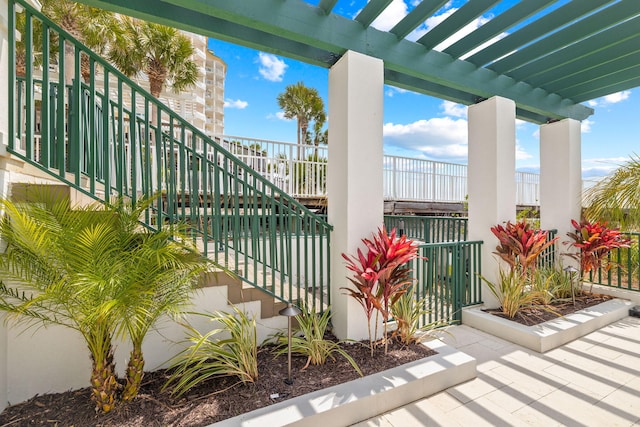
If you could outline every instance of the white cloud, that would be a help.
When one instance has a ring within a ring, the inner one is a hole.
[[[285,121],[290,121],[294,119],[287,119],[284,112],[280,111],[281,112],[276,112],[275,114],[271,114],[267,115],[267,119],[273,119]]]
[[[288,66],[285,62],[274,55],[260,52],[258,56],[259,70],[260,75],[264,78],[269,81],[278,82],[282,81],[283,77]]]
[[[603,107],[609,105],[618,103],[624,101],[630,97],[632,91],[623,91],[615,93],[596,99],[588,101],[587,104],[591,107]]]
[[[613,157],[611,158],[601,158],[583,159],[582,164],[582,176],[585,178],[594,178],[607,176],[623,164],[629,161],[629,157]]]
[[[468,107],[464,105],[444,100],[440,106],[443,111],[445,115],[454,117],[463,118],[467,118],[467,113]]]
[[[453,119],[449,117],[435,118],[427,120],[421,120],[407,124],[397,124],[389,123],[385,124],[383,129],[385,144],[402,149],[418,151],[431,159],[444,161],[467,162],[467,121],[463,119]]]
[[[516,160],[527,160],[532,158],[533,156],[527,152],[526,152],[524,148],[517,143],[516,142],[516,147],[515,154]]]
[[[394,27],[394,26],[408,14],[408,8],[406,3],[402,0],[393,0],[377,18],[373,22],[371,26],[383,31],[387,31]]]
[[[404,89],[392,86],[385,86],[385,95],[389,97],[393,97],[396,94],[404,94],[409,92],[410,91]]]
[[[594,121],[586,119],[581,122],[581,132],[584,133],[589,133],[591,129],[591,127],[594,123]]]
[[[224,108],[237,109],[243,109],[247,107],[248,106],[248,102],[237,99],[238,100],[226,99],[224,103]]]

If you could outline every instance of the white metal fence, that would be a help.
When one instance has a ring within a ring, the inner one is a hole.
[[[328,146],[323,146],[306,145],[234,136],[216,136],[215,140],[289,194],[297,198],[326,196],[326,179]],[[440,162],[422,159],[385,155],[383,163],[384,175],[383,191],[385,200],[423,201],[440,202],[465,202],[467,195],[467,165]],[[539,205],[539,174],[526,172],[516,172],[516,204],[521,205]]]

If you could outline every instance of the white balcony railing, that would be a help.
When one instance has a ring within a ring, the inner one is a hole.
[[[314,197],[326,195],[326,173],[328,146],[299,145],[290,143],[233,136],[217,136],[216,140],[234,154],[249,164],[282,189],[295,197]],[[468,194],[467,187],[467,165],[396,156],[385,155],[383,165],[383,190],[385,200],[425,201],[432,202],[464,202]],[[516,172],[516,204],[538,206],[540,192],[539,173]],[[594,184],[585,180],[585,188]]]

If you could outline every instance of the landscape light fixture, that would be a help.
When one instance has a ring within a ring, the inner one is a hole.
[[[569,265],[563,269],[565,272],[569,274],[572,296],[573,305],[575,306],[575,300],[574,285],[573,281],[574,273],[576,273],[579,271],[575,266],[571,265]]]
[[[292,330],[292,318],[300,314],[301,314],[301,310],[289,303],[287,307],[279,311],[279,314],[288,318],[288,377],[284,382],[289,385],[293,384],[293,381],[291,373],[291,352]]]

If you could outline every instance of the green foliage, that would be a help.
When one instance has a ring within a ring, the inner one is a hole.
[[[297,144],[300,145],[308,142],[312,142],[317,146],[327,136],[323,134],[322,129],[326,120],[326,114],[323,101],[318,92],[315,88],[306,87],[302,81],[297,83],[286,86],[285,91],[276,96],[279,107],[283,110],[286,119],[297,119]],[[309,124],[314,121],[314,129],[315,135],[311,139],[308,133]]]
[[[129,77],[143,73],[148,76],[150,87],[150,92],[155,98],[159,97],[165,86],[169,84],[174,92],[179,93],[192,87],[198,79],[198,68],[196,63],[191,59],[194,49],[189,39],[174,28],[154,23],[138,20],[124,16],[120,16],[120,29],[116,34],[116,39],[108,53],[109,60],[117,66],[123,73]]]
[[[398,337],[403,344],[409,344],[420,341],[425,334],[434,329],[445,325],[446,321],[433,322],[420,326],[421,320],[431,312],[428,308],[429,298],[428,296],[418,299],[413,292],[407,292],[400,296],[391,307],[391,313],[397,324],[397,328],[393,334]]]
[[[501,305],[502,312],[509,318],[513,318],[523,308],[531,305],[539,298],[537,293],[528,288],[526,277],[520,268],[513,268],[508,271],[500,270],[499,275],[499,282],[495,284],[483,277],[480,277],[488,286],[493,295],[497,298]]]
[[[558,268],[550,267],[543,267],[535,270],[530,279],[530,288],[536,298],[533,304],[548,305],[559,299],[570,298],[574,293],[574,287],[571,276],[567,273]]]
[[[251,383],[258,379],[256,322],[254,318],[250,319],[244,312],[234,307],[234,313],[218,312],[211,314],[199,314],[208,317],[213,322],[218,322],[223,327],[215,329],[203,334],[190,325],[184,325],[188,332],[188,340],[189,346],[175,357],[172,363],[173,373],[163,388],[171,388],[173,394],[180,396],[193,387],[215,376],[233,376],[243,383]],[[227,339],[218,336],[230,334]]]
[[[209,265],[178,227],[164,229],[157,232],[141,227],[138,220],[153,200],[142,200],[134,207],[121,200],[109,206],[71,207],[67,201],[43,195],[40,202],[16,204],[3,199],[0,203],[7,215],[0,224],[0,230],[7,245],[5,252],[0,255],[0,309],[8,312],[10,319],[26,326],[57,324],[76,330],[83,336],[90,351],[93,367],[91,378],[92,394],[99,411],[108,412],[113,408],[117,389],[112,341],[116,335],[130,338],[133,346],[123,398],[128,401],[134,398],[142,380],[144,363],[142,343],[148,331],[163,314],[178,316],[190,300],[190,292],[199,274]]]
[[[586,191],[584,195],[584,216],[589,222],[606,221],[618,225],[626,230],[637,230],[640,225],[640,157],[634,154],[630,156],[630,160],[622,165],[611,174]]]
[[[362,377],[362,373],[357,364],[350,355],[341,348],[340,343],[325,338],[330,318],[330,313],[329,308],[321,314],[310,312],[304,308],[296,318],[299,326],[294,336],[292,336],[291,347],[292,353],[307,357],[307,361],[305,365],[302,369],[306,369],[309,365],[323,365],[330,357],[333,361],[335,352],[347,360]],[[276,353],[280,355],[288,353],[288,336],[279,333],[276,337],[277,349]]]

